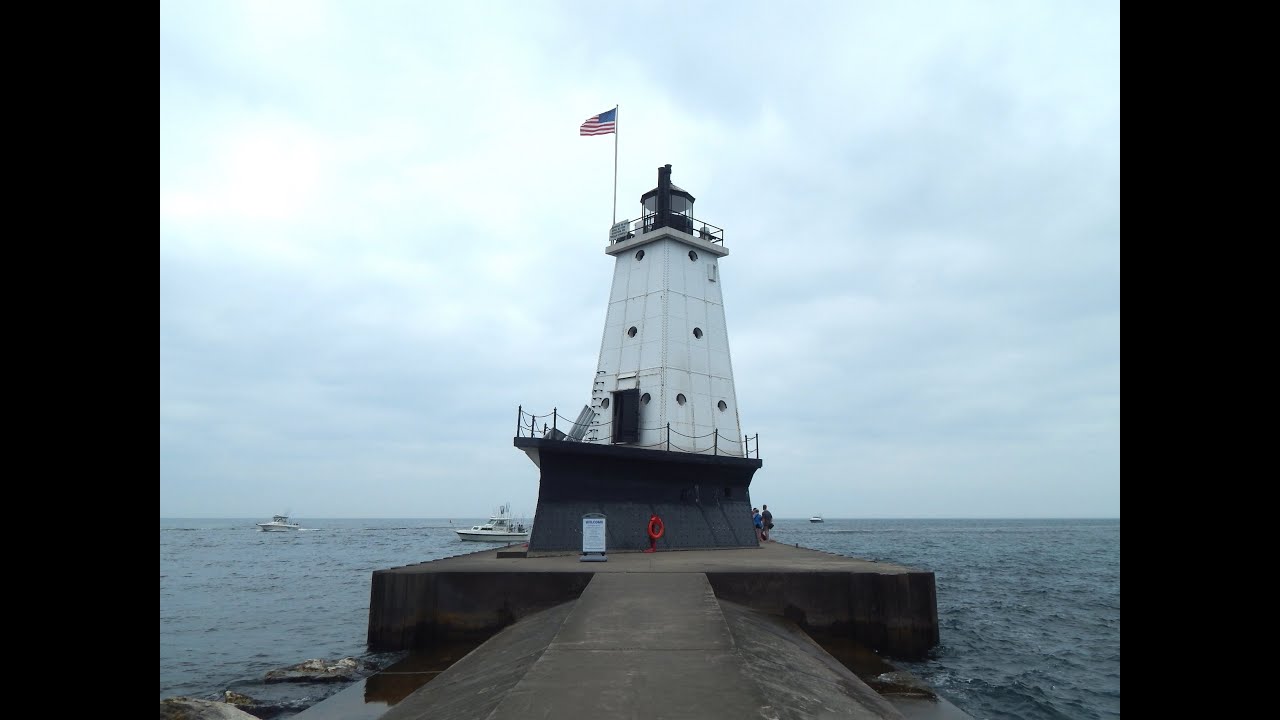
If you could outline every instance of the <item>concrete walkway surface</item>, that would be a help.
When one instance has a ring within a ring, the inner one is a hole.
[[[385,714],[382,720],[576,718],[694,719],[719,718],[903,718],[895,708],[786,621],[737,607],[727,615],[702,573],[598,573],[570,610],[533,615],[499,634]],[[550,634],[550,640],[539,652],[538,641]]]

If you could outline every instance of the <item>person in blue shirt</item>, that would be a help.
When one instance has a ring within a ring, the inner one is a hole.
[[[758,542],[762,539],[762,535],[763,521],[762,516],[758,508],[752,508],[753,516],[753,523]]]

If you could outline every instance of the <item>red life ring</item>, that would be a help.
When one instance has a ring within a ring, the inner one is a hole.
[[[649,537],[653,540],[659,539],[663,536],[665,528],[662,520],[656,515],[652,515],[647,528]]]

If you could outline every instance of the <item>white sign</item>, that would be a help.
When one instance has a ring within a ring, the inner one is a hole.
[[[629,231],[630,221],[625,219],[616,223],[612,226],[609,235],[610,242],[615,242],[627,235]]]
[[[582,553],[606,553],[606,518],[602,516],[584,516],[582,520],[583,525],[582,534]]]

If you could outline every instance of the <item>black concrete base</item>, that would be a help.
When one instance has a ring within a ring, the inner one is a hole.
[[[754,472],[762,466],[761,459],[687,453],[536,438],[516,437],[513,445],[525,451],[540,469],[539,497],[529,545],[529,552],[582,551],[582,515],[597,513],[605,514],[607,551],[643,551],[651,546],[647,530],[651,515],[660,516],[666,529],[656,545],[659,550],[757,547],[758,543],[752,521],[749,487]]]

